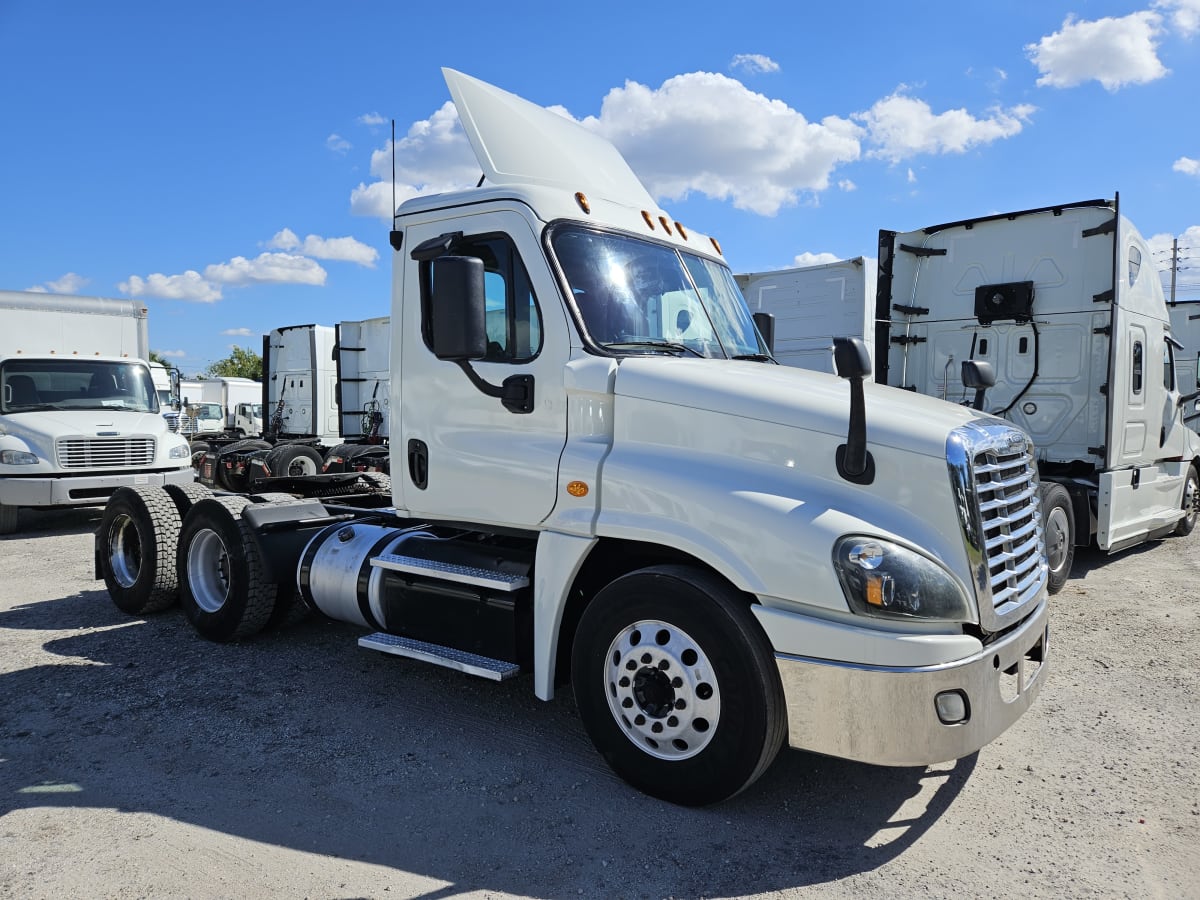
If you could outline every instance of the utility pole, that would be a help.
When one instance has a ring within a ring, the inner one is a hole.
[[[1170,305],[1175,306],[1176,282],[1178,263],[1178,238],[1174,237],[1173,242],[1171,270]]]

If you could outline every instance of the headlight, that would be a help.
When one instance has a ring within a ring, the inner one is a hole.
[[[0,464],[13,465],[33,465],[38,464],[39,460],[35,454],[26,451],[16,450],[0,450]]]
[[[191,455],[190,447],[186,442],[171,448],[168,455],[170,459],[190,459]]]
[[[941,565],[926,557],[889,541],[863,536],[847,536],[838,541],[834,549],[833,559],[843,591],[853,612],[874,617],[897,619],[929,619],[974,621],[975,617],[970,600],[957,581]]]

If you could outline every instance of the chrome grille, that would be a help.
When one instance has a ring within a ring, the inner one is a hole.
[[[121,438],[80,438],[61,438],[56,444],[56,452],[59,466],[65,469],[108,469],[142,467],[153,464],[155,457],[155,440],[151,437]]]
[[[977,422],[954,431],[947,448],[967,548],[976,574],[976,590],[980,604],[980,623],[986,630],[999,630],[1024,615],[1027,605],[1041,597],[1048,575],[1045,559],[1038,478],[1032,443],[1022,431],[994,422]]]

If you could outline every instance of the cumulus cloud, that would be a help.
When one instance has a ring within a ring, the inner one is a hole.
[[[1037,85],[1061,88],[1073,87],[1091,80],[1097,81],[1110,93],[1128,85],[1152,82],[1169,73],[1157,56],[1159,37],[1163,34],[1162,15],[1145,9],[1120,18],[1107,17],[1090,21],[1068,16],[1060,30],[1025,48],[1027,54],[1040,73]]]
[[[836,182],[839,189],[845,192],[851,192],[857,190],[857,186],[856,183],[849,179],[843,179]]]
[[[795,256],[791,265],[793,267],[809,267],[836,262],[843,258],[829,252],[813,253],[806,251]]]
[[[72,272],[68,272],[58,279],[28,288],[30,292],[65,294],[77,294],[91,280]]]
[[[159,350],[153,351],[160,357],[166,359],[179,359],[186,358],[188,354],[186,351],[180,349],[178,350]]]
[[[694,192],[764,215],[774,215],[781,207],[797,204],[804,193],[823,191],[829,186],[831,173],[838,165],[859,159],[861,128],[849,120],[830,115],[817,124],[782,102],[751,91],[736,80],[720,74],[698,72],[671,77],[657,90],[632,81],[610,91],[604,98],[599,116],[584,119],[582,124],[612,141],[648,188],[658,198],[679,200]]]
[[[266,244],[269,248],[287,251],[297,251],[302,255],[319,259],[352,262],[373,269],[379,256],[377,250],[351,237],[327,238],[309,234],[302,242],[295,233],[285,227]]]
[[[395,142],[396,181],[395,194],[396,205],[418,195],[458,190],[474,185],[479,180],[480,170],[461,126],[453,103],[448,101],[429,118],[413,123],[404,138]],[[379,180],[369,184],[361,182],[351,193],[351,211],[356,214],[390,219],[395,211],[392,202],[392,144],[390,140],[385,147],[372,153],[369,172]]]
[[[326,146],[330,151],[341,154],[344,154],[352,148],[352,144],[336,133],[331,133],[326,140]]]
[[[867,127],[869,143],[875,146],[867,155],[895,162],[921,154],[962,153],[971,148],[1019,134],[1037,108],[1024,104],[1006,108],[993,108],[987,118],[977,118],[964,109],[955,109],[935,114],[928,103],[907,95],[903,88],[878,101],[867,111],[853,116]]]
[[[1182,173],[1186,175],[1200,176],[1200,160],[1195,159],[1184,156],[1175,161],[1172,167],[1174,171]]]
[[[731,69],[744,71],[751,74],[774,73],[780,71],[779,64],[767,56],[759,54],[736,54],[730,62]]]
[[[261,283],[276,283],[321,285],[325,283],[327,273],[318,263],[306,257],[288,253],[265,252],[251,260],[241,256],[234,257],[229,262],[209,265],[204,269],[204,279],[217,284],[239,285]]]
[[[384,124],[388,121],[382,116],[375,112],[361,115],[356,121],[360,124],[371,127],[379,126]]]
[[[151,274],[144,279],[135,275],[117,285],[119,290],[134,298],[150,296],[165,299],[173,299],[194,302],[211,303],[221,299],[221,289],[192,269],[180,274],[167,276],[160,273]]]
[[[1167,15],[1173,29],[1184,37],[1190,37],[1200,31],[1200,0],[1157,0],[1151,5],[1155,9],[1160,9]]]
[[[252,336],[257,333],[245,327],[238,328],[232,328],[221,331],[220,334],[226,336],[241,336],[245,337]]]

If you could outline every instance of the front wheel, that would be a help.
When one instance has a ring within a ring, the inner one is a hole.
[[[1195,526],[1200,508],[1200,478],[1194,465],[1189,467],[1181,506],[1185,514],[1178,522],[1174,533],[1179,536],[1185,536],[1191,533]]]
[[[620,776],[647,794],[688,806],[714,803],[735,795],[759,778],[777,755],[786,733],[785,703],[770,645],[742,596],[714,575],[685,566],[665,565],[639,570],[621,577],[604,588],[585,609],[577,630],[572,655],[572,683],[583,723],[597,749]]]
[[[1060,591],[1069,577],[1073,562],[1075,547],[1073,529],[1073,512],[1069,493],[1062,485],[1051,482],[1044,485],[1041,506],[1048,570],[1048,593],[1054,594]]]

